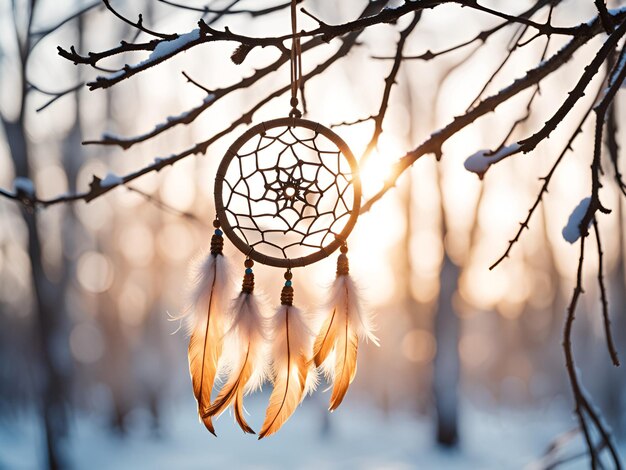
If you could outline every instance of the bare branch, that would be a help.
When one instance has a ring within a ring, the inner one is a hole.
[[[533,150],[540,142],[549,137],[551,133],[571,110],[578,100],[583,97],[586,88],[623,35],[626,34],[626,20],[623,20],[618,29],[613,32],[604,43],[590,63],[586,66],[582,75],[573,90],[569,92],[568,96],[560,107],[538,132],[526,139],[519,141],[520,148],[520,152],[527,153]]]
[[[598,284],[600,292],[601,301],[604,325],[608,351],[612,361],[615,366],[619,366],[620,362],[618,356],[614,343],[613,336],[611,330],[611,323],[608,308],[608,303],[606,289],[604,282],[603,271],[603,253],[599,229],[597,220],[593,219],[593,224],[596,240],[598,256]]]
[[[212,9],[207,6],[201,7],[194,7],[175,2],[168,0],[156,0],[162,3],[166,4],[170,6],[186,10],[200,12],[204,14],[216,14],[221,16],[230,15],[248,15],[252,17],[257,17],[262,16],[285,9],[290,6],[290,2],[284,2],[271,7],[260,9],[231,9],[227,8],[221,9]],[[297,0],[297,3],[301,3],[304,0]]]
[[[541,178],[543,182],[542,186],[533,204],[529,210],[526,219],[522,222],[514,238],[509,241],[507,249],[501,257],[488,268],[492,270],[496,267],[508,257],[513,247],[520,239],[524,229],[528,229],[531,218],[542,201],[544,195],[548,192],[548,188],[552,178],[564,157],[569,151],[573,151],[572,145],[576,139],[582,132],[582,128],[584,124],[593,110],[593,104],[585,113],[562,151],[557,158],[547,175]],[[602,84],[596,95],[599,96],[603,88]]]
[[[102,5],[102,1],[98,0],[82,8],[73,14],[66,17],[58,23],[45,29],[40,30],[32,32],[31,31],[31,35],[35,40],[32,47],[34,48],[40,41],[50,34],[56,31],[69,22],[80,17],[84,15],[88,12]]]
[[[189,212],[179,210],[165,203],[160,199],[156,197],[134,187],[126,184],[126,188],[130,191],[140,195],[148,202],[164,212],[184,218],[200,224],[206,227],[207,225],[205,222],[194,214]]]
[[[400,175],[418,159],[427,154],[440,155],[442,146],[449,138],[487,113],[493,111],[501,104],[522,91],[538,83],[568,61],[576,51],[602,30],[599,20],[596,18],[588,28],[582,28],[580,34],[573,38],[561,49],[551,57],[534,68],[527,71],[525,76],[518,79],[508,86],[497,93],[485,99],[464,115],[455,117],[452,122],[433,134],[417,148],[409,152],[396,163],[393,173],[381,189],[362,206],[361,213],[365,213],[393,187]],[[619,20],[623,21],[625,13],[619,13]]]
[[[58,92],[54,92],[43,90],[37,86],[29,82],[29,88],[38,92],[45,95],[51,96],[52,98],[48,100],[45,104],[36,109],[36,112],[40,112],[42,111],[64,96],[79,90],[84,86],[84,83],[80,83],[64,90]]]
[[[143,24],[143,17],[140,13],[138,19],[135,23],[121,14],[110,5],[110,0],[102,0],[102,2],[109,11],[116,17],[132,27],[140,31],[156,37],[161,39],[170,40],[174,39],[178,36],[174,34],[165,34],[154,31],[147,28]]]
[[[385,85],[379,109],[377,114],[373,116],[374,128],[372,135],[360,160],[360,164],[364,164],[367,160],[372,152],[376,147],[383,130],[383,123],[389,106],[389,102],[392,88],[396,82],[397,76],[402,64],[403,51],[407,40],[421,19],[421,12],[417,12],[412,20],[406,28],[400,34],[396,49],[396,53],[391,70],[385,81]]]
[[[193,79],[185,72],[183,70],[182,74],[187,80],[190,84],[191,83],[203,91],[208,95],[212,95],[214,94],[210,90]]]
[[[604,30],[609,34],[613,31],[614,27],[613,21],[611,16],[608,11],[604,0],[594,0],[594,2],[598,11]]]

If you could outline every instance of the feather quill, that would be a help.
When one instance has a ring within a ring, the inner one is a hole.
[[[206,413],[207,417],[218,416],[232,404],[236,421],[245,433],[254,434],[254,430],[249,426],[244,416],[243,396],[260,387],[267,375],[267,355],[266,351],[267,335],[267,320],[261,313],[257,297],[252,293],[253,281],[250,289],[245,288],[233,302],[230,311],[233,321],[226,334],[224,340],[231,352],[229,360],[225,366],[228,371],[228,376],[225,383]],[[245,276],[253,277],[251,272]]]
[[[291,305],[281,305],[273,318],[273,329],[274,335],[272,352],[273,388],[263,425],[259,434],[259,439],[277,432],[292,414],[303,399],[309,388],[313,388],[316,384],[315,377],[309,379],[311,366],[310,353],[313,337],[299,310]]]
[[[323,366],[334,384],[329,405],[329,411],[335,410],[342,402],[350,385],[355,378],[357,367],[357,355],[359,338],[368,340],[379,346],[378,340],[374,334],[373,320],[371,315],[362,310],[360,296],[354,282],[348,273],[348,262],[345,253],[339,256],[337,276],[332,286],[330,299],[327,305],[327,310],[329,314],[315,340],[313,351],[313,361],[316,367]],[[334,364],[329,361],[334,351]]]
[[[205,411],[210,406],[212,390],[217,372],[218,361],[222,352],[222,340],[224,324],[223,311],[224,301],[229,295],[230,283],[226,261],[221,253],[214,249],[214,239],[212,245],[212,252],[200,265],[197,272],[193,294],[193,307],[190,311],[194,314],[188,316],[188,326],[190,334],[190,339],[188,347],[188,360],[194,395],[197,401],[199,417],[210,432],[215,435],[215,430],[210,417],[205,417]]]

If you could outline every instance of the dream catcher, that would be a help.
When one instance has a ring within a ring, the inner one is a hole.
[[[244,417],[243,397],[268,381],[273,388],[259,438],[275,433],[292,414],[308,392],[316,386],[318,369],[322,369],[333,384],[329,410],[339,407],[355,375],[359,339],[369,339],[377,344],[369,317],[361,309],[356,287],[349,274],[347,239],[359,216],[361,192],[357,163],[347,144],[331,130],[318,123],[303,119],[298,108],[298,93],[301,81],[301,52],[296,23],[296,1],[292,0],[291,11],[293,39],[291,51],[291,110],[288,117],[268,121],[251,128],[232,144],[219,165],[215,181],[216,216],[210,254],[200,267],[195,291],[189,350],[189,363],[199,416],[209,431],[215,434],[212,420],[231,406],[237,422],[245,433],[254,433]],[[336,274],[319,332],[312,332],[306,319],[295,305],[294,270],[328,257],[339,249]],[[280,295],[280,305],[272,315],[265,313],[255,291],[254,262],[284,269],[285,282]],[[230,279],[223,254],[224,234],[245,257],[243,280],[240,293],[231,301],[229,293]],[[224,380],[212,399],[212,393],[218,374]]]

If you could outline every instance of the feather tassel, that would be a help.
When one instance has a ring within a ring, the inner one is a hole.
[[[209,417],[220,415],[224,411],[232,404],[236,421],[244,432],[254,434],[254,430],[249,426],[244,416],[243,399],[244,395],[260,387],[267,374],[266,333],[266,319],[262,316],[257,299],[254,293],[254,275],[251,268],[254,263],[249,258],[246,262],[246,271],[243,282],[242,291],[232,304],[230,314],[234,320],[226,333],[225,342],[232,348],[230,361],[226,366],[229,372],[226,382],[205,414]]]
[[[313,336],[305,322],[300,311],[292,305],[293,297],[293,289],[291,285],[291,274],[288,270],[285,276],[287,281],[281,295],[281,305],[273,318],[273,329],[274,335],[272,352],[273,388],[263,425],[259,434],[259,439],[271,435],[278,431],[289,418],[302,401],[308,390],[316,385],[315,377],[309,379],[311,366],[310,353]]]
[[[210,406],[212,390],[217,372],[218,361],[222,353],[222,340],[224,324],[223,312],[224,300],[228,297],[230,285],[227,264],[222,253],[223,245],[222,231],[218,229],[220,224],[216,222],[216,229],[211,241],[211,252],[199,267],[194,288],[192,314],[188,318],[188,325],[190,332],[190,339],[188,349],[189,366],[193,390],[198,406],[198,414],[207,429],[215,436],[215,431],[211,418],[205,416],[206,409]]]
[[[357,355],[359,338],[371,341],[378,346],[379,342],[375,335],[371,316],[365,313],[361,307],[361,303],[356,286],[349,274],[349,265],[347,255],[347,246],[343,245],[338,259],[337,266],[337,276],[333,284],[330,299],[327,306],[329,314],[316,338],[313,349],[313,361],[316,367],[324,366],[333,383],[333,387],[329,407],[329,411],[334,411],[342,402],[350,385],[355,378],[357,367]],[[329,360],[334,351],[334,364]]]

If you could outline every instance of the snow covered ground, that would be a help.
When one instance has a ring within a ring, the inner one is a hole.
[[[84,469],[382,469],[509,469],[535,468],[529,465],[538,460],[553,437],[572,428],[574,423],[562,407],[530,411],[499,411],[487,412],[464,408],[462,427],[462,445],[459,451],[445,452],[433,445],[433,432],[428,420],[408,413],[394,412],[386,415],[376,408],[348,403],[330,416],[331,426],[329,435],[322,435],[324,409],[322,402],[308,399],[279,433],[261,441],[243,434],[226,413],[217,422],[218,439],[211,436],[196,419],[193,399],[168,408],[163,419],[165,426],[158,437],[149,431],[147,416],[137,413],[127,437],[112,436],[99,419],[82,416],[75,421],[68,451],[73,468]],[[42,467],[39,459],[41,436],[34,420],[22,420],[19,424],[0,428],[0,469],[36,469]],[[251,422],[258,427],[263,417],[264,396],[250,399]],[[567,469],[587,468],[585,460],[579,459]],[[574,440],[568,451],[579,449],[580,441]]]

